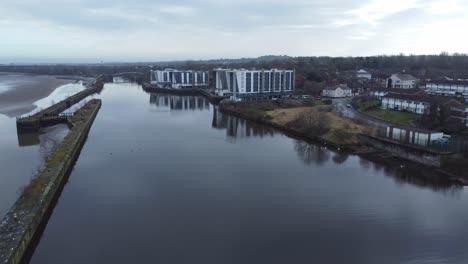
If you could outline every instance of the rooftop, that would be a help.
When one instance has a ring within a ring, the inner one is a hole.
[[[399,94],[407,94],[411,95],[411,94],[415,95],[424,92],[423,90],[416,88],[407,89],[393,88],[374,88],[369,91],[374,92],[383,92]]]
[[[468,81],[466,80],[453,80],[441,79],[437,79],[439,80],[435,80],[427,81],[427,84],[447,84],[464,85],[468,85]]]
[[[215,68],[213,71],[248,71],[258,72],[267,71],[265,72],[274,71],[286,71],[291,72],[289,71],[294,71],[294,69],[279,69],[275,68],[269,69],[251,69],[239,68],[235,69],[227,68]]]
[[[362,74],[368,74],[370,73],[362,69],[358,71],[357,72],[357,73]]]
[[[394,74],[394,76],[395,76],[402,80],[416,80],[418,79],[410,74]]]
[[[344,90],[351,90],[347,84],[340,84],[338,85],[327,87],[323,90],[335,90],[339,88],[343,89]]]
[[[425,93],[419,94],[406,94],[389,93],[383,97],[386,98],[391,98],[403,100],[407,100],[421,102],[425,102],[433,104],[446,105],[450,105],[456,107],[456,106],[460,106],[463,104],[458,101],[458,100],[451,98],[450,98],[443,96],[430,96]]]
[[[389,126],[389,128],[393,128],[404,129],[408,131],[412,131],[417,132],[428,134],[438,134],[443,132],[431,130],[417,127],[404,126],[392,125],[393,126]]]
[[[430,97],[424,96],[419,96],[414,94],[410,94],[392,93],[391,92],[384,96],[384,98],[390,98],[404,100],[408,100],[422,102],[432,103],[433,101]]]

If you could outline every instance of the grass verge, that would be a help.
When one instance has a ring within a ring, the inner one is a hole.
[[[385,121],[396,124],[401,125],[407,126],[411,125],[411,122],[419,117],[419,115],[413,113],[397,111],[381,109],[379,109],[379,110],[366,112],[366,114]]]

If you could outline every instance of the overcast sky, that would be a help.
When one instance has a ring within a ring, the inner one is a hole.
[[[111,61],[145,61],[253,57],[269,54],[297,56],[356,56],[390,54],[438,54],[442,51],[468,53],[468,0],[363,0],[359,1],[331,0],[322,1],[308,0],[235,0],[229,1],[217,0],[15,0],[0,0],[0,62],[88,62]]]

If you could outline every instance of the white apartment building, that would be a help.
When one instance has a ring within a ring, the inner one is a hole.
[[[342,85],[331,86],[333,87],[328,87],[323,90],[322,95],[323,97],[338,98],[351,97],[352,95],[352,89],[350,88],[345,84],[340,84]]]
[[[442,80],[440,81],[430,81],[426,83],[426,93],[433,95],[437,95],[453,97],[458,97],[468,99],[468,81],[446,80]]]
[[[208,72],[200,71],[193,71],[189,70],[187,71],[183,71],[172,69],[166,69],[164,70],[159,70],[151,71],[150,80],[151,84],[156,85],[162,88],[172,88],[176,89],[209,86],[209,76]]]
[[[369,91],[369,95],[376,98],[380,99],[386,95],[390,93],[397,94],[409,95],[413,95],[424,94],[424,91],[420,89],[416,88],[412,89],[408,89],[390,88],[375,88],[377,89],[372,89]]]
[[[401,111],[404,110],[418,114],[429,114],[430,111],[431,101],[429,98],[422,97],[420,96],[389,93],[382,98],[382,109],[385,109]]]
[[[392,74],[387,80],[387,88],[392,88],[409,89],[416,88],[418,80],[418,79],[413,76],[409,74]]]
[[[231,100],[247,100],[263,98],[281,98],[293,94],[295,87],[295,70],[283,70],[279,69],[263,70],[230,69],[229,69],[214,69],[214,83],[217,95],[224,96],[229,96]]]

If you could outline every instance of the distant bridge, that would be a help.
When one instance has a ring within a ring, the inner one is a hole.
[[[113,75],[113,77],[141,77],[145,75],[145,73],[139,72],[121,72],[123,73],[118,73]]]

